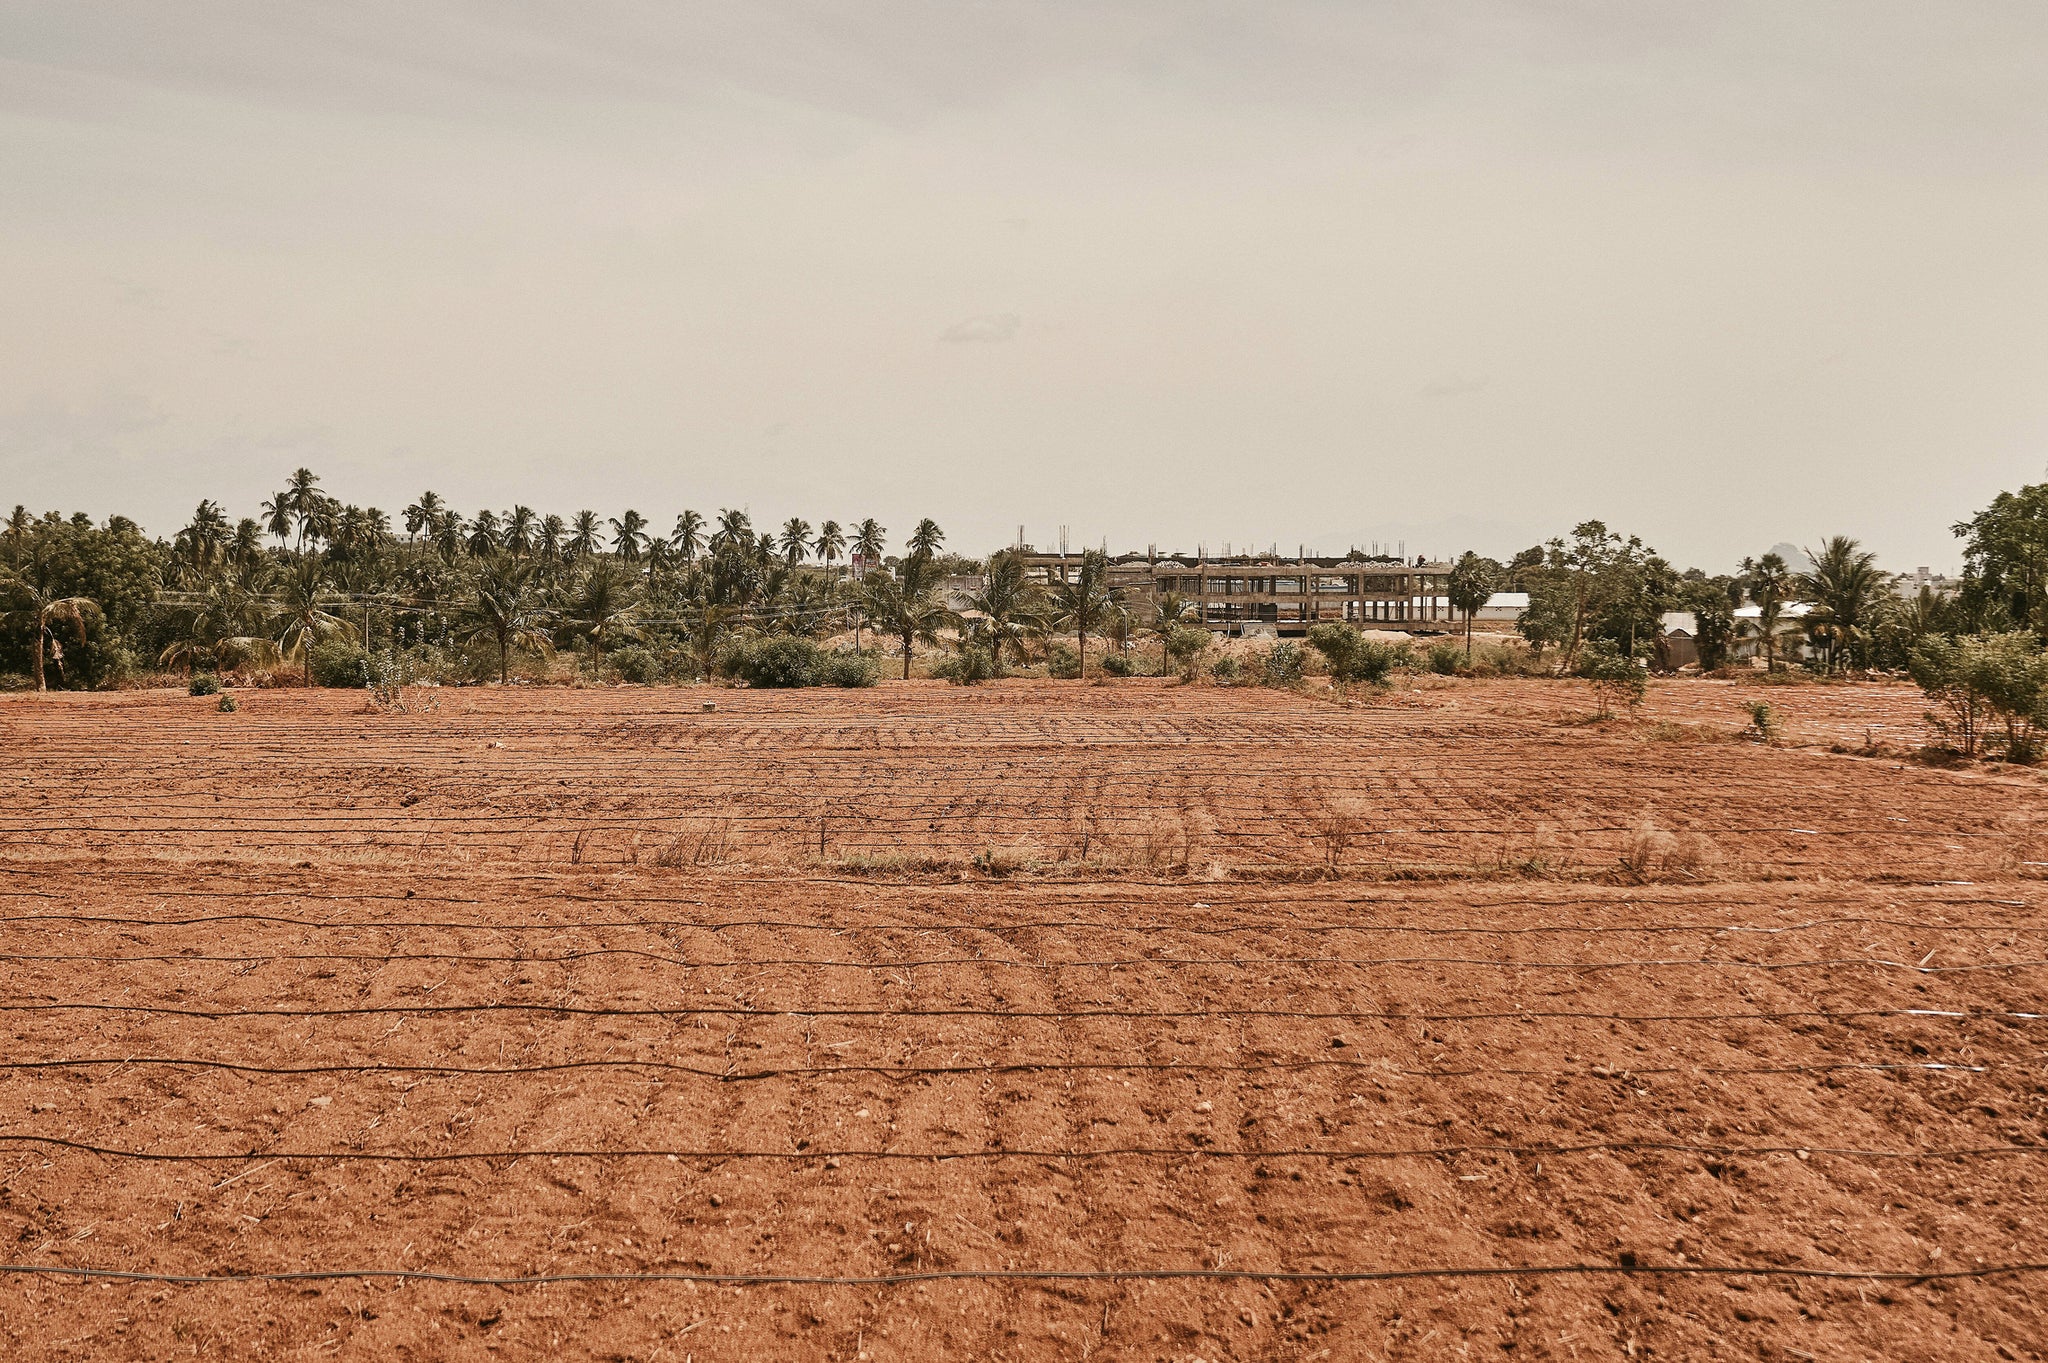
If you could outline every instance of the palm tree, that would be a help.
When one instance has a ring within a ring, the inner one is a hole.
[[[1740,581],[1752,601],[1759,609],[1759,617],[1751,628],[1760,638],[1765,651],[1767,672],[1776,670],[1775,647],[1784,607],[1795,585],[1794,578],[1783,557],[1773,552],[1756,559],[1745,559],[1742,564]]]
[[[739,615],[737,606],[698,600],[683,612],[685,627],[691,640],[700,674],[707,678],[711,675],[719,640],[728,630],[731,620]]]
[[[685,565],[694,562],[704,546],[703,535],[705,522],[702,516],[693,510],[687,509],[677,517],[671,539],[671,543]]]
[[[181,571],[193,581],[201,581],[225,559],[229,537],[227,517],[221,507],[208,498],[199,504],[191,523],[174,538],[173,547]]]
[[[614,536],[614,551],[618,558],[627,562],[639,562],[648,539],[646,528],[648,521],[636,510],[628,509],[619,517],[608,521]]]
[[[292,531],[292,516],[291,495],[288,491],[276,494],[262,503],[263,525],[266,532],[277,539],[281,549],[290,538]]]
[[[409,538],[416,538],[422,531],[431,527],[446,507],[440,496],[430,490],[422,494],[416,502],[405,508],[404,514],[406,530]]]
[[[1861,549],[1858,541],[1842,535],[1826,539],[1819,552],[1806,551],[1812,570],[1797,577],[1797,589],[1817,605],[1808,618],[1809,633],[1825,641],[1828,668],[1832,672],[1845,656],[1860,656],[1869,638],[1877,599],[1888,590],[1892,576],[1876,568],[1876,554]]]
[[[1484,607],[1494,591],[1493,566],[1485,559],[1468,549],[1457,561],[1447,579],[1446,594],[1451,608],[1464,614],[1468,664],[1473,654],[1473,625],[1477,610]]]
[[[908,548],[914,556],[931,558],[944,543],[944,533],[933,519],[926,517],[919,522],[908,542]]]
[[[499,519],[496,513],[488,509],[480,510],[470,525],[465,547],[470,556],[477,558],[489,557],[496,553],[499,547]]]
[[[566,547],[571,556],[579,559],[592,556],[601,551],[602,521],[594,511],[582,510],[577,513],[572,524],[572,532]]]
[[[0,531],[0,543],[4,543],[8,564],[17,563],[26,548],[34,523],[31,515],[22,504],[17,504],[6,523],[4,531]]]
[[[552,565],[560,562],[564,555],[564,546],[567,528],[561,516],[552,513],[542,517],[534,537],[534,549],[536,556],[544,562]]]
[[[843,530],[837,521],[828,519],[819,526],[814,544],[815,551],[829,572],[839,557],[844,554],[846,547],[846,538]]]
[[[985,630],[996,669],[1001,672],[1004,646],[1008,645],[1021,664],[1023,660],[1022,634],[1038,626],[1043,606],[1041,595],[1029,579],[1022,558],[1013,551],[1005,550],[992,555],[987,561],[981,586],[968,597],[968,608],[986,618]]]
[[[879,564],[886,546],[886,529],[870,516],[858,522],[853,529],[853,552],[871,567]]]
[[[1159,640],[1162,652],[1159,676],[1167,675],[1171,636],[1191,619],[1194,613],[1195,603],[1177,592],[1167,591],[1156,598],[1151,619],[1145,625],[1145,630]]]
[[[231,651],[243,655],[269,653],[268,640],[258,639],[263,623],[264,601],[245,583],[226,578],[210,581],[198,605],[180,613],[185,616],[181,632],[159,653],[159,666],[183,666],[188,672],[202,660],[221,666],[225,654]]]
[[[446,564],[452,565],[465,551],[465,525],[460,514],[451,508],[442,510],[429,525],[429,538],[437,555]]]
[[[1098,549],[1084,551],[1072,580],[1053,584],[1050,590],[1049,624],[1057,630],[1074,630],[1078,639],[1081,674],[1085,676],[1085,655],[1087,638],[1091,632],[1100,634],[1117,610],[1108,582],[1107,554]]]
[[[298,559],[279,582],[276,594],[277,613],[273,623],[278,629],[277,645],[283,659],[299,658],[306,684],[311,685],[310,653],[314,644],[338,632],[347,632],[348,624],[326,608],[336,602],[326,589],[325,566],[318,558],[305,556]]]
[[[584,576],[562,614],[575,632],[591,641],[594,666],[602,671],[604,649],[615,639],[636,639],[642,637],[635,623],[640,602],[637,576],[616,560],[598,559]]]
[[[523,505],[515,505],[503,522],[500,539],[504,550],[516,557],[522,557],[532,552],[539,526],[538,517],[531,508]]]
[[[501,685],[509,682],[509,653],[515,648],[545,653],[552,650],[552,643],[544,627],[541,603],[535,581],[535,564],[496,554],[479,562],[471,595],[458,619],[459,636],[467,640],[489,637],[499,653]]]
[[[810,523],[800,517],[791,517],[783,525],[780,547],[786,566],[793,568],[807,557],[811,547],[810,537],[811,529]]]
[[[30,534],[7,575],[0,578],[0,595],[14,604],[3,618],[11,628],[29,627],[32,646],[35,690],[46,691],[45,653],[60,647],[55,626],[68,623],[74,630],[81,649],[86,645],[88,621],[100,617],[99,605],[88,597],[61,594],[57,547],[51,534]]]
[[[648,540],[645,555],[648,580],[653,581],[665,578],[676,564],[675,552],[669,540],[659,535],[651,535]]]
[[[720,509],[717,520],[717,528],[710,538],[709,545],[714,552],[722,547],[752,548],[754,536],[749,515],[744,510]]]
[[[277,524],[285,518],[296,528],[297,552],[303,555],[309,538],[325,538],[333,523],[339,505],[318,490],[319,478],[308,468],[300,467],[292,473],[284,490],[265,508],[272,518],[272,533],[278,533]]]
[[[909,680],[913,643],[920,639],[936,645],[939,629],[958,623],[958,616],[945,605],[940,575],[929,558],[914,555],[899,565],[897,574],[878,572],[870,575],[862,589],[862,604],[879,633],[885,630],[901,640],[903,648],[903,679]]]
[[[244,517],[238,522],[227,552],[227,560],[241,576],[245,584],[253,578],[263,562],[262,529],[256,519]]]

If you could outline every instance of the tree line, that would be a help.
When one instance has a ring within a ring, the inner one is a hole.
[[[517,667],[569,650],[591,674],[640,681],[705,677],[764,641],[850,635],[857,655],[879,636],[900,652],[905,677],[916,643],[950,649],[938,669],[970,680],[1042,659],[1054,675],[1082,675],[1092,641],[1153,640],[1161,671],[1207,645],[1193,602],[1173,594],[1124,600],[1101,552],[1084,553],[1066,582],[1034,581],[1014,551],[974,559],[946,552],[944,531],[927,517],[894,554],[874,517],[756,527],[746,511],[680,512],[665,530],[634,509],[607,518],[586,509],[566,518],[519,505],[465,516],[428,491],[398,514],[340,502],[302,467],[253,516],[235,519],[209,498],[169,540],[149,538],[132,519],[13,510],[0,537],[0,670],[36,687],[98,687],[147,671],[295,670],[305,682],[360,680],[392,658],[444,679],[510,679]],[[1965,541],[1965,569],[1954,593],[1902,595],[1871,553],[1845,535],[1822,540],[1799,568],[1768,552],[1719,574],[1679,569],[1642,542],[1594,520],[1501,562],[1469,551],[1454,564],[1447,592],[1466,629],[1493,591],[1525,591],[1530,601],[1516,628],[1532,649],[1572,671],[1595,659],[1642,659],[1654,649],[1665,612],[1691,612],[1701,667],[1720,668],[1747,634],[1774,667],[1784,644],[1805,642],[1809,664],[1828,671],[1910,667],[1924,640],[2048,635],[2048,483],[2005,494],[1954,531]],[[1132,670],[1127,652],[1099,649],[1099,668]]]

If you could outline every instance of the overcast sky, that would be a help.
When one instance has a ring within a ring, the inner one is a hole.
[[[898,534],[929,513],[968,551],[1015,538],[1172,547],[1407,539],[1410,551],[1510,551],[1597,515],[1682,561],[1720,570],[1779,541],[1857,534],[1896,567],[1957,562],[1949,523],[2048,467],[2048,7],[2039,0],[1389,3],[820,0],[326,3],[0,0],[0,500],[131,516],[168,535],[205,495],[244,515],[303,463],[342,499],[398,510],[429,486],[462,507],[638,508],[665,527],[682,507],[748,506],[758,519],[878,516]]]

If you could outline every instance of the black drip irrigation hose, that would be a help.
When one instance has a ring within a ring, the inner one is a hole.
[[[1935,1270],[1829,1269],[1758,1265],[1721,1265],[1593,1263],[1490,1266],[1431,1266],[1393,1269],[1313,1270],[1198,1268],[1058,1269],[939,1269],[868,1275],[743,1274],[688,1271],[595,1272],[500,1276],[392,1268],[346,1268],[215,1274],[181,1274],[45,1264],[0,1264],[0,1273],[192,1286],[376,1279],[502,1288],[578,1284],[686,1283],[729,1286],[875,1287],[951,1281],[1056,1281],[1101,1282],[1184,1280],[1277,1282],[1327,1285],[1443,1279],[1501,1279],[1580,1276],[1761,1278],[1912,1283],[2048,1273],[2048,1263],[2013,1263]]]
[[[544,1013],[578,1017],[955,1018],[1055,1021],[1091,1019],[1172,1020],[1259,1018],[1310,1021],[1392,1022],[1425,1023],[1528,1020],[1608,1021],[1634,1023],[1811,1020],[1829,1022],[1875,1017],[1910,1017],[1949,1021],[1972,1020],[2023,1021],[2048,1020],[2048,1013],[1988,1010],[1870,1008],[1841,1010],[1801,1009],[1752,1012],[1641,1014],[1529,1009],[1460,1013],[1411,1013],[1382,1010],[1309,1011],[1258,1007],[1180,1010],[1112,1009],[856,1008],[823,1004],[803,1007],[762,1008],[730,1005],[628,1007],[520,1002],[370,1005],[327,1008],[202,1009],[140,1004],[62,1001],[0,1004],[0,1012],[37,1013],[77,1011],[175,1017],[220,1021],[250,1018],[311,1018],[402,1015],[421,1016],[502,1012]]]
[[[386,963],[402,961],[442,961],[557,965],[610,956],[630,957],[690,969],[727,969],[782,967],[878,971],[953,966],[997,967],[1036,970],[1129,968],[1138,966],[1255,968],[1317,966],[1356,968],[1435,966],[1583,971],[1692,968],[1780,971],[1858,967],[1897,970],[1929,975],[2048,968],[2048,958],[1935,966],[1875,957],[1818,958],[1777,962],[1727,958],[1657,958],[1583,961],[1518,960],[1454,957],[1143,957],[1037,961],[984,957],[899,958],[868,961],[810,958],[697,960],[634,948],[594,948],[546,955],[478,954],[456,952],[241,954],[230,955],[164,954],[126,956],[0,953],[0,961],[27,963],[89,963],[101,966],[171,963],[230,964],[348,961]]]
[[[848,1160],[909,1161],[1135,1158],[1245,1160],[1282,1159],[1350,1160],[1439,1159],[1467,1155],[1504,1155],[1548,1158],[1632,1152],[1682,1154],[1729,1158],[1802,1157],[1824,1156],[1889,1161],[1951,1161],[2048,1155],[2048,1146],[2015,1145],[1915,1150],[1870,1150],[1809,1145],[1735,1146],[1666,1141],[1607,1141],[1565,1145],[1490,1143],[1399,1148],[1289,1148],[1233,1149],[1128,1146],[1088,1149],[990,1148],[949,1151],[858,1149],[732,1150],[642,1148],[634,1149],[524,1149],[446,1152],[257,1150],[202,1152],[160,1152],[98,1145],[55,1136],[0,1133],[0,1143],[30,1144],[116,1159],[166,1163],[204,1163],[268,1161],[443,1163],[529,1159],[670,1159],[714,1162],[740,1159],[790,1161]]]
[[[369,1062],[289,1066],[262,1065],[195,1057],[129,1056],[0,1061],[0,1070],[154,1067],[222,1070],[237,1073],[289,1076],[336,1074],[434,1074],[458,1076],[499,1076],[553,1073],[583,1069],[643,1069],[732,1082],[858,1074],[903,1077],[1100,1071],[1139,1072],[1253,1073],[1324,1068],[1365,1070],[1408,1078],[1458,1078],[1498,1075],[1514,1077],[1619,1079],[1696,1075],[1814,1074],[1850,1071],[1986,1074],[1996,1067],[1942,1062],[1837,1062],[1828,1064],[1730,1067],[1609,1065],[1574,1069],[1476,1068],[1464,1069],[1390,1070],[1377,1061],[1321,1058],[1251,1063],[1111,1061],[1032,1061],[934,1066],[883,1063],[780,1067],[748,1070],[718,1069],[659,1060],[611,1058],[503,1066]]]

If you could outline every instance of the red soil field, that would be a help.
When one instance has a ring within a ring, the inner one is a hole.
[[[1525,682],[1431,684],[1368,703],[1146,682],[887,685],[865,693],[499,689],[414,693],[401,713],[343,692],[243,692],[238,712],[168,692],[0,700],[0,1032],[0,1354],[10,1358],[1768,1358],[2038,1358],[2048,1334],[2048,1088],[2040,778],[1827,752],[1924,709],[1908,688],[1657,684],[1640,719],[1591,724],[1580,688]],[[1781,713],[1786,747],[1737,741],[1752,694]]]

